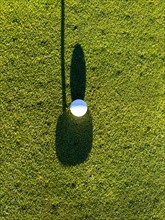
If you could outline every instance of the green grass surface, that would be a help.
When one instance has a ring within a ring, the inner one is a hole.
[[[90,111],[92,126],[92,147],[87,159],[82,163],[71,166],[62,164],[57,156],[56,141],[58,123],[62,116],[61,53],[61,2],[50,0],[0,0],[0,41],[1,103],[0,172],[0,220],[40,220],[81,220],[85,219],[94,220],[165,220],[164,168],[165,126],[165,74],[163,70],[164,54],[164,48],[163,9],[165,5],[162,0],[134,0],[130,1],[122,0],[65,0],[65,55],[66,89],[67,106],[71,103],[70,84],[70,69],[73,50],[76,44],[80,44],[83,49],[86,63],[86,83],[85,100],[88,104]],[[66,143],[61,144],[62,149]]]

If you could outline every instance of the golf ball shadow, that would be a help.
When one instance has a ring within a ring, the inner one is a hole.
[[[82,163],[87,159],[91,150],[93,138],[92,118],[90,114],[89,109],[86,114],[83,117],[79,118],[74,116],[69,112],[64,112],[59,118],[57,123],[56,132],[56,153],[58,158],[61,163],[65,165],[72,166]]]

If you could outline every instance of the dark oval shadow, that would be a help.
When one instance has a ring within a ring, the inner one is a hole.
[[[84,54],[83,50],[80,44],[76,44],[73,51],[71,65],[70,74],[70,78],[71,96],[73,102],[76,99],[80,99],[84,100],[85,95],[86,83],[86,66]]]
[[[80,118],[75,117],[69,112],[65,112],[59,117],[56,128],[56,153],[58,158],[61,163],[65,165],[72,166],[79,164],[83,162],[87,159],[89,154],[91,150],[93,138],[92,118],[89,111],[88,111],[85,116],[84,116]]]

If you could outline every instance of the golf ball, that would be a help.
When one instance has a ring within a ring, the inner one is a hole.
[[[80,117],[86,114],[88,106],[87,108],[87,106],[86,102],[80,99],[77,99],[73,101],[70,106],[71,113],[75,116]]]

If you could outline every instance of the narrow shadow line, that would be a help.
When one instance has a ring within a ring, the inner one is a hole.
[[[61,0],[61,71],[62,87],[62,99],[63,109],[63,113],[66,109],[66,87],[65,70],[65,4],[64,0]]]

